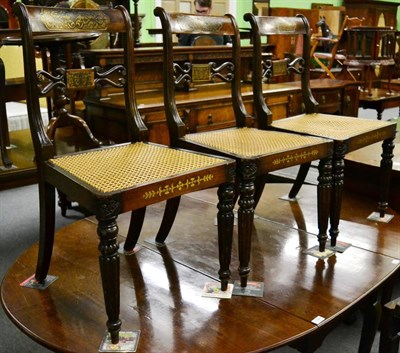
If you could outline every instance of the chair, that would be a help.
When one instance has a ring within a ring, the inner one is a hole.
[[[126,239],[134,247],[142,224],[146,206],[191,192],[207,188],[218,187],[218,231],[221,267],[219,272],[222,290],[226,290],[230,275],[229,269],[233,229],[234,183],[235,162],[231,159],[191,152],[146,142],[148,131],[139,114],[135,100],[134,77],[134,46],[132,26],[129,15],[124,7],[97,9],[78,9],[26,6],[20,3],[15,3],[15,12],[19,19],[21,27],[29,122],[34,145],[38,174],[40,213],[40,232],[38,261],[34,278],[27,283],[34,287],[45,288],[50,281],[48,273],[51,261],[54,238],[55,208],[55,187],[94,214],[98,220],[97,233],[99,237],[100,263],[106,310],[108,316],[107,327],[113,344],[118,342],[121,323],[119,319],[119,259],[117,237],[118,233],[117,216],[123,212],[132,211],[132,220],[139,223],[130,225]],[[126,125],[130,133],[131,142],[60,155],[56,156],[54,142],[49,139],[42,122],[39,107],[39,97],[45,92],[62,91],[67,88],[90,89],[100,85],[110,85],[124,90],[126,109]],[[45,43],[62,45],[94,33],[117,33],[122,40],[124,48],[124,65],[116,65],[105,71],[98,67],[83,69],[66,70],[62,66],[56,70],[57,75],[35,68],[35,45],[40,42],[43,47]]]
[[[343,20],[342,24],[336,37],[328,36],[312,36],[311,56],[315,61],[325,72],[321,77],[326,76],[326,75],[335,80],[336,78],[332,71],[335,63],[338,63],[341,67],[346,59],[346,56],[341,49],[343,49],[343,41],[346,28],[351,28],[355,26],[361,26],[364,19],[362,19],[355,17],[350,18],[350,17],[346,15]],[[329,49],[328,52],[315,51],[321,46]],[[356,81],[356,79],[352,73],[344,66],[349,75]],[[327,25],[324,21],[320,21],[322,27]],[[323,63],[327,60],[327,64]],[[323,34],[324,30],[322,30]]]
[[[334,140],[333,165],[333,172],[332,205],[330,213],[330,234],[332,247],[336,245],[336,239],[339,233],[339,223],[344,174],[344,158],[347,153],[382,140],[381,181],[381,191],[378,220],[384,220],[388,197],[394,145],[393,141],[396,134],[396,123],[376,121],[365,119],[324,114],[318,113],[318,104],[313,97],[310,87],[310,32],[308,20],[302,14],[295,17],[257,17],[250,13],[244,16],[245,20],[251,23],[254,51],[253,62],[254,68],[253,79],[254,101],[258,124],[262,128],[328,138]],[[277,35],[299,35],[303,35],[303,57],[299,57],[287,63],[287,70],[301,75],[302,96],[305,107],[305,113],[297,116],[273,121],[272,116],[261,94],[263,77],[272,76],[273,62],[262,62],[261,49],[261,37]],[[289,198],[295,198],[303,183],[311,164],[302,164],[296,181],[289,194]]]
[[[237,25],[233,16],[205,16],[177,13],[167,13],[163,8],[157,7],[153,13],[160,18],[163,30],[164,68],[163,66],[164,98],[171,145],[198,151],[232,157],[237,161],[238,201],[239,270],[241,287],[245,287],[250,270],[249,265],[254,208],[260,198],[267,174],[272,171],[315,160],[321,160],[320,169],[319,204],[318,210],[319,230],[318,238],[320,252],[325,250],[327,219],[327,212],[329,207],[330,165],[332,142],[324,139],[270,131],[265,131],[251,127],[253,121],[251,116],[247,113],[242,100],[240,89],[240,39]],[[219,65],[213,62],[201,65],[200,70],[204,77],[210,77],[213,82],[204,83],[203,90],[210,92],[215,86],[221,90],[218,94],[230,94],[232,98],[233,115],[236,120],[236,127],[211,131],[187,133],[189,128],[184,123],[177,109],[175,94],[176,85],[184,80],[191,81],[197,74],[197,67],[195,63],[174,61],[173,34],[188,34],[198,34],[229,35],[232,39],[232,61],[224,62]]]

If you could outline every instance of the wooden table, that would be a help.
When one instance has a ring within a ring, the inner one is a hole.
[[[360,91],[360,106],[364,109],[373,109],[377,111],[377,119],[380,120],[382,119],[382,114],[385,109],[396,107],[400,107],[400,91],[393,90],[389,93],[388,89],[380,88],[371,88],[371,94],[368,93],[368,91]]]
[[[400,239],[398,214],[393,223],[379,227],[366,223],[364,217],[354,210],[365,210],[365,204],[358,204],[360,199],[352,197],[343,206],[351,212],[344,213],[340,240],[354,244],[345,251],[323,260],[304,254],[305,250],[317,244],[316,228],[315,186],[305,186],[298,203],[291,203],[277,199],[289,191],[290,184],[275,184],[268,187],[269,192],[263,194],[256,211],[255,234],[252,252],[252,272],[249,279],[264,282],[264,295],[260,298],[235,296],[230,299],[214,299],[201,297],[201,291],[206,281],[215,281],[215,269],[218,265],[216,228],[214,224],[216,195],[210,190],[183,197],[180,212],[166,246],[158,248],[154,243],[154,236],[164,208],[158,204],[149,208],[148,215],[140,241],[142,248],[133,256],[121,256],[121,316],[124,330],[142,330],[137,352],[230,352],[269,351],[288,344],[304,352],[312,352],[319,346],[327,333],[354,309],[361,308],[369,314],[359,352],[366,353],[374,337],[376,313],[374,309],[377,293],[391,281],[399,270],[400,250],[398,246]],[[98,270],[96,225],[93,219],[89,218],[77,222],[59,231],[56,238],[51,273],[60,277],[47,290],[39,291],[20,287],[19,283],[32,274],[35,268],[37,245],[33,246],[20,256],[4,278],[1,289],[2,304],[13,322],[34,340],[57,352],[97,352],[104,332],[105,313]],[[121,242],[127,231],[130,215],[126,214],[119,218]],[[236,241],[232,261],[232,268],[238,265]],[[311,322],[317,317],[325,318],[318,325]]]

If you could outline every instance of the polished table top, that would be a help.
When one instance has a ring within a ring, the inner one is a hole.
[[[124,330],[142,330],[137,352],[231,352],[266,351],[310,337],[344,317],[349,310],[353,309],[399,270],[400,249],[399,214],[394,215],[393,223],[379,225],[366,221],[364,213],[368,212],[368,203],[354,196],[344,201],[344,218],[341,224],[340,240],[351,243],[351,247],[324,260],[305,254],[305,250],[317,244],[316,229],[316,187],[308,185],[303,188],[297,203],[290,203],[277,198],[290,190],[290,184],[269,184],[256,210],[255,226],[250,279],[264,283],[264,293],[262,298],[235,296],[230,299],[205,298],[200,295],[205,282],[217,280],[215,270],[218,266],[216,227],[214,221],[217,200],[214,190],[199,192],[183,197],[179,214],[166,246],[158,248],[153,242],[164,208],[161,204],[150,207],[140,241],[141,249],[133,256],[121,256],[121,315]],[[58,352],[97,352],[104,330],[105,313],[98,269],[96,223],[94,219],[87,218],[58,231],[50,274],[60,276],[46,291],[40,291],[19,287],[20,283],[34,272],[37,246],[33,246],[20,256],[5,277],[1,289],[3,305],[13,321],[32,338]],[[119,218],[120,241],[124,240],[130,215],[126,213]],[[236,268],[238,261],[235,240],[231,269]],[[320,324],[311,323],[317,317],[323,317]],[[237,279],[236,271],[232,270],[233,279]]]

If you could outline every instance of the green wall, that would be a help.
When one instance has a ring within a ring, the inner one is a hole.
[[[139,13],[145,15],[142,25],[142,31],[141,42],[156,42],[155,36],[150,36],[147,31],[147,29],[154,28],[156,27],[156,20],[153,14],[153,10],[155,6],[155,0],[139,0],[138,7]],[[243,20],[243,14],[252,11],[252,0],[230,0],[232,1],[236,1],[237,13],[235,15],[237,19],[239,26],[248,26]],[[311,4],[316,0],[294,0],[284,4],[286,7],[311,9]],[[270,0],[270,7],[282,7],[282,0]],[[342,6],[344,0],[330,0],[325,2],[336,6]],[[400,30],[400,5],[397,12],[397,29]],[[399,0],[376,0],[379,1],[384,1],[398,3]]]

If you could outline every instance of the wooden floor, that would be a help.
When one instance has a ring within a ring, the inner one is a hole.
[[[288,194],[289,184],[268,184],[256,212],[252,252],[250,280],[264,282],[264,293],[262,298],[235,296],[230,299],[203,298],[201,294],[204,283],[218,279],[217,232],[215,224],[216,200],[215,190],[202,191],[183,197],[181,209],[166,246],[158,247],[153,243],[164,205],[149,207],[143,233],[140,239],[141,249],[133,256],[121,255],[121,314],[123,330],[141,330],[138,352],[233,352],[268,351],[287,344],[295,345],[314,341],[313,337],[341,321],[349,310],[364,302],[366,298],[399,272],[400,246],[400,214],[389,210],[396,217],[388,224],[368,221],[366,217],[376,209],[376,202],[356,195],[345,193],[339,240],[353,244],[345,251],[334,255],[324,260],[305,254],[305,250],[317,245],[316,206],[316,187],[308,185],[302,188],[298,202],[282,201],[279,197]],[[45,291],[20,287],[20,283],[34,273],[37,247],[32,247],[17,260],[5,277],[1,289],[1,296],[4,308],[16,325],[33,339],[55,351],[64,352],[97,352],[104,333],[106,320],[99,273],[96,228],[95,220],[87,218],[62,229],[57,235],[51,273],[60,277]],[[124,213],[119,219],[121,243],[127,231],[129,215]],[[232,263],[232,280],[239,279],[236,270],[238,263],[235,241]],[[319,326],[311,322],[317,317],[323,318]]]

